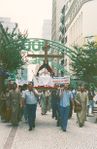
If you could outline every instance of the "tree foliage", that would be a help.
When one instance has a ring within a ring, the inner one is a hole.
[[[24,48],[24,44],[27,39],[27,33],[23,34],[20,32],[19,32],[17,24],[16,25],[14,29],[13,28],[12,33],[11,31],[10,33],[8,28],[6,29],[3,28],[2,24],[0,24],[0,67],[1,67],[7,71],[12,72],[13,72],[19,68],[23,65],[23,59],[21,54],[21,50],[25,49]]]
[[[72,64],[71,62],[72,69],[74,73],[74,75],[76,75],[80,80],[85,82],[89,84],[89,83],[93,83],[96,84],[97,82],[97,43],[95,42],[91,42],[87,43],[87,45],[82,46],[84,47],[76,47],[75,45],[74,50],[72,50],[71,56]]]

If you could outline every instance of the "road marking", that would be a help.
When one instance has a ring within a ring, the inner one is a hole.
[[[6,141],[4,145],[4,148],[2,149],[11,149],[14,139],[16,132],[18,127],[13,127],[15,128],[12,128]]]

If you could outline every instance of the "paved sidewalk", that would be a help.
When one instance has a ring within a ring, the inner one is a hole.
[[[93,122],[88,122],[86,121],[85,125],[83,128],[79,128],[77,124],[76,123],[76,119],[74,114],[73,117],[69,122],[67,132],[62,132],[60,128],[58,127],[56,127],[56,120],[55,120],[51,118],[51,114],[49,111],[47,115],[43,116],[41,116],[40,108],[38,108],[37,115],[36,128],[33,130],[29,132],[28,129],[28,125],[22,121],[17,129],[9,127],[8,124],[2,123],[0,123],[0,149],[97,149],[97,124],[91,123]]]
[[[6,142],[12,128],[9,126],[6,125],[8,124],[3,123],[2,124],[0,120],[0,149],[3,149],[5,144],[5,142]]]

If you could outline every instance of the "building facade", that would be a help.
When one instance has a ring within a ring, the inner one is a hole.
[[[64,15],[65,11],[64,6],[65,0],[53,0],[52,3],[52,39],[53,41],[57,41],[64,44],[64,36],[65,38],[64,34],[65,22],[64,17],[65,13]],[[58,63],[60,65],[64,65],[64,57],[63,59],[59,60],[61,59],[55,59],[56,63]],[[60,75],[64,76],[63,75],[62,73],[60,74],[58,70],[56,71],[58,76]]]
[[[97,6],[97,0],[53,0],[53,4],[52,19],[52,39],[60,41],[60,42],[65,44],[70,47],[70,46],[77,45],[81,46],[88,40],[97,40],[97,18],[96,20],[97,16],[96,10]]]
[[[66,3],[67,5],[65,7],[67,6],[67,8],[65,12],[65,27],[66,29],[65,36],[67,39],[66,43],[67,43],[68,46],[72,46],[76,45],[81,46],[87,42],[87,40],[96,40],[97,36],[97,22],[96,18],[97,18],[96,12],[97,4],[97,0],[76,0],[74,1],[73,1],[71,5],[68,5],[68,3]]]
[[[65,45],[69,47],[71,47],[75,45],[81,46],[85,44],[88,41],[97,41],[97,0],[53,0],[53,4],[52,19],[52,39],[59,41]],[[69,72],[69,64],[71,63],[69,58],[66,56],[64,56],[65,67]]]

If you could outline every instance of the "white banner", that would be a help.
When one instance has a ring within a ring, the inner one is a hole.
[[[70,83],[70,76],[65,76],[63,77],[53,77],[53,83],[56,84],[63,84]]]
[[[69,85],[70,81],[70,76],[58,77],[53,77],[53,78],[49,75],[42,75],[38,77],[37,77],[35,81],[34,79],[34,86],[49,86],[53,87],[55,84],[60,85],[60,84],[64,84],[68,83]],[[36,80],[37,80],[37,81],[36,82]]]

